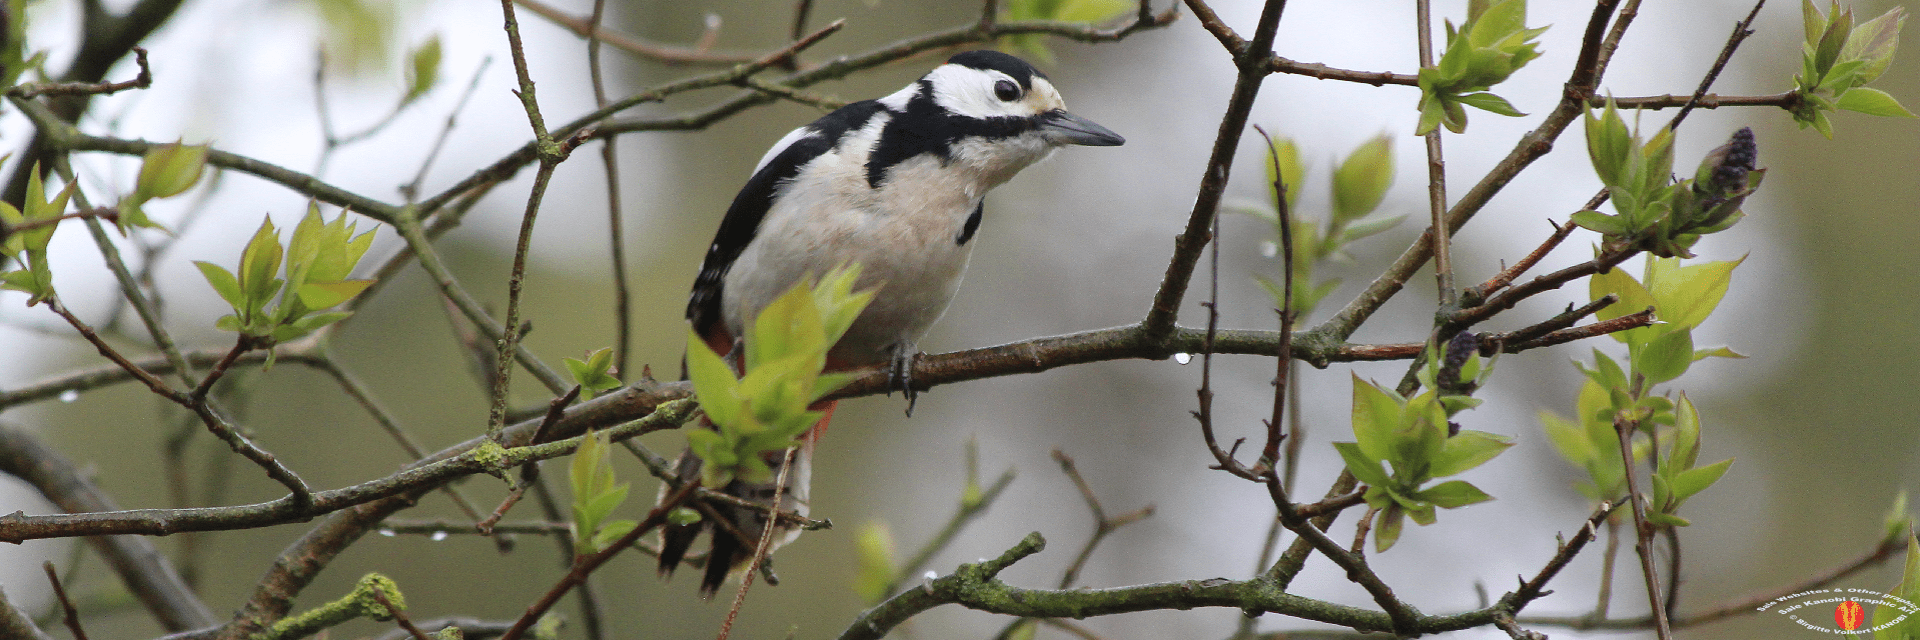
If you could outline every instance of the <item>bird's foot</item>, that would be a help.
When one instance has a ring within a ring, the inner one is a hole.
[[[895,389],[901,391],[908,402],[905,414],[910,418],[916,403],[918,392],[913,385],[912,370],[923,354],[909,346],[896,348],[889,370],[889,397]]]

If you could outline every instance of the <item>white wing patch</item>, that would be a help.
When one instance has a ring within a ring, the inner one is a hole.
[[[756,173],[763,169],[778,155],[797,142],[811,136],[818,136],[817,132],[812,132],[808,126],[802,126],[791,131],[781,138],[770,148],[756,164],[754,171]]]

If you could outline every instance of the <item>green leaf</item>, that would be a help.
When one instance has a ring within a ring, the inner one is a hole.
[[[1377,522],[1374,531],[1376,553],[1383,553],[1393,546],[1401,535],[1404,524],[1404,515],[1402,511],[1396,504],[1379,512]]]
[[[1680,469],[1692,468],[1697,460],[1700,437],[1700,422],[1697,409],[1683,391],[1674,411],[1674,430],[1671,438],[1673,442],[1670,455],[1661,461],[1662,465]]]
[[[1356,443],[1342,442],[1331,443],[1345,463],[1347,468],[1360,482],[1373,486],[1386,486],[1391,482],[1380,462],[1364,453]]]
[[[1596,314],[1596,319],[1604,321],[1639,312],[1656,306],[1655,297],[1636,280],[1623,269],[1617,267],[1604,273],[1596,274],[1589,278],[1590,300],[1598,300],[1609,294],[1617,296],[1617,302],[1601,309]],[[1649,337],[1641,328],[1629,331],[1612,334],[1618,341],[1632,343],[1629,339]]]
[[[336,282],[315,282],[302,285],[297,292],[298,298],[307,309],[314,310],[325,309],[343,303],[359,294],[372,284],[373,280],[349,280]]]
[[[1611,237],[1623,237],[1629,234],[1629,230],[1621,217],[1602,213],[1594,210],[1583,210],[1573,213],[1570,217],[1570,222],[1580,227]]]
[[[1675,476],[1672,485],[1675,500],[1683,501],[1699,493],[1718,481],[1732,464],[1732,458],[1704,466],[1683,471]]]
[[[320,328],[351,316],[351,312],[332,312],[307,315],[294,321],[289,327],[297,331],[286,337],[281,337],[277,340],[284,341],[303,336]]]
[[[1266,187],[1270,190],[1277,176],[1285,187],[1288,210],[1292,211],[1301,191],[1305,173],[1305,165],[1301,162],[1298,146],[1292,139],[1285,137],[1273,137],[1273,153],[1266,155]],[[1278,221],[1276,216],[1274,222]]]
[[[594,535],[587,546],[589,552],[596,553],[606,549],[615,542],[624,537],[636,527],[638,523],[632,520],[623,519],[605,522]]]
[[[1505,0],[1485,6],[1484,10],[1476,16],[1470,11],[1469,24],[1466,29],[1471,43],[1476,47],[1491,47],[1510,34],[1523,30],[1526,14],[1526,0]]]
[[[1409,499],[1401,504],[1401,508],[1405,511],[1408,517],[1420,526],[1428,526],[1437,521],[1437,511],[1433,504],[1423,501]]]
[[[1491,500],[1494,498],[1468,482],[1457,480],[1442,483],[1418,492],[1415,496],[1441,508],[1452,509]]]
[[[1613,359],[1597,349],[1593,350],[1595,365],[1591,370],[1576,364],[1589,379],[1610,394],[1623,392],[1628,386],[1628,382],[1625,372]]]
[[[245,296],[236,277],[228,270],[214,263],[203,261],[193,262],[199,269],[212,288],[229,304],[237,311],[241,310],[245,303]]]
[[[1101,23],[1113,19],[1126,12],[1136,5],[1126,0],[1062,0],[1054,11],[1053,19],[1066,22],[1093,23]]]
[[[401,101],[404,105],[412,102],[432,89],[438,83],[442,54],[441,40],[438,34],[435,34],[420,46],[410,52],[405,79],[407,90]]]
[[[1818,40],[1820,36],[1826,29],[1827,22],[1825,16],[1811,0],[1803,0],[1802,5],[1804,36],[1805,42],[1810,45]]]
[[[1507,100],[1491,93],[1482,92],[1461,95],[1456,97],[1459,102],[1482,110],[1509,117],[1519,117],[1527,115],[1517,110]]]
[[[1914,516],[1909,512],[1907,492],[1903,489],[1897,493],[1884,518],[1884,528],[1886,539],[1890,539],[1908,534],[1914,528]]]
[[[1920,616],[1912,615],[1893,606],[1881,605],[1876,606],[1873,617],[1873,627],[1878,629],[1898,618],[1904,616],[1903,620],[1895,626],[1874,632],[1876,640],[1910,640],[1920,637]],[[1888,594],[1902,599],[1909,603],[1920,602],[1920,541],[1907,532],[1907,546],[1901,580]]]
[[[1369,237],[1393,228],[1397,226],[1407,219],[1407,215],[1363,219],[1352,223],[1345,228],[1339,239],[1339,244],[1343,246],[1352,242]]]
[[[1456,475],[1476,467],[1494,458],[1514,444],[1513,440],[1507,436],[1472,430],[1463,430],[1454,436],[1447,438],[1439,455],[1435,457],[1428,472],[1430,477],[1436,478]]]
[[[1663,527],[1680,527],[1689,526],[1690,522],[1688,519],[1667,513],[1657,512],[1650,512],[1646,514],[1646,520],[1652,525]]]
[[[1579,424],[1551,411],[1541,410],[1537,415],[1550,442],[1565,460],[1577,466],[1584,466],[1597,455],[1596,449]]]
[[[853,288],[858,284],[862,270],[861,265],[853,263],[830,270],[815,288],[814,293],[815,303],[822,317],[823,342],[830,346],[839,340],[870,302],[878,287],[855,292]]]
[[[597,393],[621,386],[622,382],[608,372],[612,369],[612,347],[606,347],[589,354],[587,361],[570,358],[563,358],[564,363],[575,382],[590,393]]]
[[[1728,358],[1733,359],[1745,359],[1747,356],[1733,351],[1729,348],[1724,346],[1700,349],[1696,349],[1693,358],[1696,361],[1712,357]]]
[[[290,288],[297,290],[308,282],[308,273],[311,266],[321,251],[322,230],[326,224],[322,221],[316,202],[309,205],[308,212],[296,225],[286,247],[286,278]]]
[[[1675,328],[1654,338],[1633,354],[1632,365],[1635,372],[1646,377],[1649,384],[1657,384],[1671,380],[1684,374],[1694,360],[1690,330]]]
[[[1889,94],[1881,90],[1867,87],[1857,87],[1839,94],[1836,104],[1838,108],[1877,116],[1915,118],[1915,114],[1908,110]]]
[[[209,148],[204,145],[187,145],[175,143],[152,146],[145,155],[136,183],[136,192],[148,198],[166,198],[178,195],[193,187],[199,180],[204,169]]]
[[[732,424],[738,420],[738,415],[743,403],[737,392],[738,382],[731,368],[722,357],[711,350],[699,335],[690,330],[686,355],[689,378],[694,386],[694,393],[702,408],[716,424]],[[688,432],[690,438],[699,430],[693,430]]]
[[[1447,416],[1435,393],[1430,391],[1408,400],[1401,423],[1394,433],[1390,459],[1396,478],[1411,485],[1416,485],[1432,477],[1430,468],[1445,446],[1448,429]]]
[[[1683,266],[1678,259],[1653,258],[1649,265],[1650,294],[1657,309],[1658,319],[1677,327],[1690,328],[1699,326],[1715,309],[1729,288],[1733,271],[1744,259],[1732,261],[1719,261]]]
[[[896,545],[886,522],[876,520],[864,523],[856,535],[856,573],[852,583],[855,591],[865,602],[876,603],[891,595],[884,590],[892,583],[896,570]]]
[[[1438,97],[1423,100],[1420,104],[1420,114],[1414,135],[1423,136],[1437,129],[1445,118],[1444,104]]]
[[[1597,174],[1605,185],[1616,186],[1621,184],[1635,153],[1633,139],[1610,98],[1598,119],[1589,112],[1584,118],[1586,137],[1590,159]]]
[[[280,288],[281,281],[273,276],[279,271],[283,251],[270,218],[266,218],[243,252],[238,272],[238,281],[248,303],[248,312],[256,312],[263,308]]]
[[[1382,133],[1364,143],[1345,159],[1335,170],[1333,177],[1333,217],[1337,224],[1359,219],[1376,209],[1384,197],[1394,178],[1394,158],[1391,138]]]
[[[1390,448],[1396,439],[1395,434],[1403,422],[1403,410],[1400,400],[1372,383],[1361,379],[1356,372],[1353,376],[1352,409],[1352,427],[1359,450],[1372,460],[1384,461],[1392,458]]]
[[[1841,11],[1828,16],[1827,27],[1818,40],[1814,42],[1813,67],[1823,74],[1830,71],[1839,58],[1842,49],[1852,30],[1852,15],[1850,11]]]
[[[1861,83],[1870,82],[1878,78],[1890,65],[1897,49],[1899,31],[1903,28],[1906,8],[1896,5],[1883,14],[1857,27],[1843,50],[1843,56],[1851,56],[1866,61],[1867,65],[1860,71]]]

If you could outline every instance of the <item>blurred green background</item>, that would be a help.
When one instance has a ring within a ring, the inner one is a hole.
[[[1696,335],[1753,357],[1704,363],[1679,382],[1703,408],[1707,459],[1738,458],[1725,480],[1687,505],[1682,611],[1782,587],[1866,552],[1895,493],[1917,487],[1920,333],[1915,324],[1920,234],[1920,122],[1841,114],[1834,141],[1797,129],[1781,110],[1723,110],[1693,115],[1678,143],[1682,167],[1744,124],[1755,127],[1770,178],[1741,225],[1700,245],[1704,259],[1747,258],[1721,311]],[[829,637],[866,606],[851,590],[857,529],[884,521],[906,556],[943,524],[962,488],[964,443],[978,441],[983,482],[1011,467],[1020,474],[1003,500],[932,564],[942,574],[1041,530],[1053,546],[1002,575],[1013,585],[1051,585],[1093,528],[1078,495],[1048,455],[1056,447],[1073,456],[1110,513],[1156,504],[1157,514],[1110,537],[1081,578],[1089,587],[1248,574],[1272,513],[1263,491],[1214,472],[1189,416],[1199,367],[1132,360],[935,388],[907,420],[897,397],[845,402],[815,463],[814,510],[837,527],[805,536],[778,555],[781,587],[755,586],[735,637]],[[1231,82],[1232,64],[1189,15],[1169,28],[1101,46],[1053,42],[1043,64],[1075,111],[1129,137],[1120,149],[1067,149],[991,195],[968,285],[922,348],[938,352],[1133,322],[1144,312],[1187,212]],[[311,91],[315,44],[328,34],[312,6],[193,1],[153,39],[156,87],[103,100],[86,128],[132,137],[199,140],[305,171],[313,167],[320,140]],[[1497,593],[1552,555],[1555,532],[1571,534],[1589,509],[1533,418],[1540,409],[1569,413],[1579,378],[1566,361],[1618,345],[1604,340],[1507,357],[1469,427],[1517,436],[1522,445],[1468,477],[1500,500],[1443,516],[1373,561],[1387,581],[1427,613],[1475,607],[1474,584]],[[721,212],[766,146],[819,111],[784,103],[753,110],[700,132],[629,135],[620,142],[636,337],[632,362],[665,379],[678,371],[684,295]],[[326,179],[394,202],[482,57],[493,61],[426,185],[438,190],[527,139],[493,5],[417,2],[391,6],[400,50],[438,32],[447,44],[442,86],[375,139],[339,151]],[[487,409],[429,281],[412,269],[383,291],[338,341],[339,352],[418,439],[434,449],[479,434]],[[397,579],[417,619],[451,615],[509,619],[561,574],[561,560],[547,541],[523,535],[508,556],[482,538],[370,537],[342,556],[298,601],[302,609],[336,597],[369,570]],[[550,362],[612,344],[603,187],[596,146],[561,167],[541,215],[525,303],[534,327],[527,345]],[[1425,216],[1413,90],[1273,76],[1252,120],[1300,142],[1311,164],[1301,213],[1324,216],[1330,161],[1382,131],[1395,136],[1401,171],[1384,210]],[[408,459],[321,374],[284,364],[252,376],[245,424],[315,487],[340,487],[389,473]],[[98,482],[128,508],[167,504],[158,450],[180,419],[142,390],[125,385],[0,414],[38,433],[96,472]],[[288,223],[304,209],[301,197],[234,175],[156,269],[178,340],[195,347],[224,345],[211,320],[223,312],[188,260],[232,263],[263,212]],[[1461,281],[1475,282],[1522,255],[1596,190],[1576,129],[1458,236]],[[1619,96],[1690,92],[1747,4],[1715,1],[1644,6],[1603,87]],[[1406,2],[1291,2],[1276,49],[1286,57],[1353,69],[1411,71],[1413,26]],[[1447,138],[1452,193],[1462,192],[1556,101],[1589,6],[1535,2],[1531,23],[1551,25],[1544,56],[1499,90],[1530,118],[1473,113],[1468,134]],[[726,602],[700,603],[689,578],[661,582],[638,556],[596,574],[612,637],[706,637],[718,627]],[[718,15],[717,48],[764,51],[785,40],[791,2],[611,2],[610,25],[655,42],[689,43]],[[490,197],[439,245],[475,295],[504,307],[503,280],[529,172]],[[816,3],[813,25],[846,16],[849,27],[807,54],[815,62],[972,20],[971,5],[885,1]],[[43,312],[0,295],[0,388],[99,362]],[[306,526],[198,535],[201,592],[216,613],[235,608],[278,552]],[[1390,382],[1402,364],[1306,370],[1307,457],[1301,491],[1317,492],[1339,469],[1325,442],[1345,438],[1349,371]],[[1798,6],[1775,1],[1716,89],[1729,95],[1784,92],[1798,66]],[[1271,231],[1248,217],[1223,219],[1221,304],[1226,327],[1270,327],[1271,302],[1251,278],[1277,269],[1259,250]],[[581,41],[523,12],[529,54],[550,121],[591,109]],[[1267,409],[1271,360],[1239,357],[1220,360],[1215,382],[1224,437],[1254,436]],[[1239,613],[1216,610],[1118,615],[1083,623],[1105,637],[1226,637]],[[90,556],[78,572],[93,637],[144,637],[158,633]],[[329,81],[335,116],[348,132],[376,119],[397,98],[399,70],[375,59],[358,75]],[[41,557],[70,562],[69,542],[36,542],[5,550],[0,582],[12,599],[46,611]],[[81,234],[66,233],[58,283],[81,313],[106,314],[111,291]],[[1425,271],[1356,341],[1415,342],[1431,316],[1431,276]],[[1342,304],[1417,232],[1414,223],[1360,245],[1334,272],[1346,282],[1322,307]],[[272,500],[277,488],[204,436],[193,447],[198,468],[232,467],[224,504]],[[1574,615],[1592,607],[1599,561],[1588,553],[1528,613]],[[931,55],[817,89],[847,101],[889,93],[939,62]],[[902,636],[987,637],[1006,621],[949,607],[919,617]],[[1809,633],[1774,617],[1752,616],[1686,631],[1687,638],[1797,637]],[[612,96],[690,73],[607,52]],[[1360,606],[1370,601],[1324,562],[1312,563],[1294,590]],[[65,60],[75,8],[51,3],[33,9],[34,36]],[[1583,286],[1529,303],[1484,328],[1510,330],[1586,296]],[[1920,106],[1920,64],[1909,51],[1875,86]],[[89,155],[84,186],[101,192],[130,179],[130,163]],[[1258,199],[1258,146],[1243,144],[1231,197]],[[1644,612],[1635,574],[1623,570],[1616,585],[1615,614]],[[693,110],[730,94],[719,90],[639,108],[654,115]],[[462,486],[485,509],[498,502],[503,484],[482,476]],[[1884,591],[1898,571],[1882,566],[1838,584]],[[653,487],[638,466],[621,461],[639,514]],[[1582,261],[1592,237],[1578,233],[1544,267]],[[1258,3],[1219,2],[1228,23],[1250,30]],[[460,518],[438,493],[404,518]],[[48,508],[15,492],[0,496],[0,512]],[[517,406],[543,401],[525,374],[515,376]],[[0,120],[9,149],[25,137],[16,112]],[[356,622],[333,637],[382,633],[387,627]],[[645,444],[670,455],[681,438],[662,433]],[[1864,18],[1900,3],[1851,2]],[[1260,629],[1312,628],[1269,615]],[[398,246],[385,230],[369,262]],[[1436,12],[1458,18],[1465,3],[1439,2]],[[1554,637],[1622,637],[1543,628]],[[1202,320],[1194,293],[1182,317]],[[555,3],[582,16],[588,3]]]

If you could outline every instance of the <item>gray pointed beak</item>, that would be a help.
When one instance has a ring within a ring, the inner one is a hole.
[[[1090,146],[1118,146],[1124,144],[1125,140],[1122,136],[1098,124],[1063,110],[1054,110],[1042,115],[1040,128],[1059,144],[1068,144]]]

